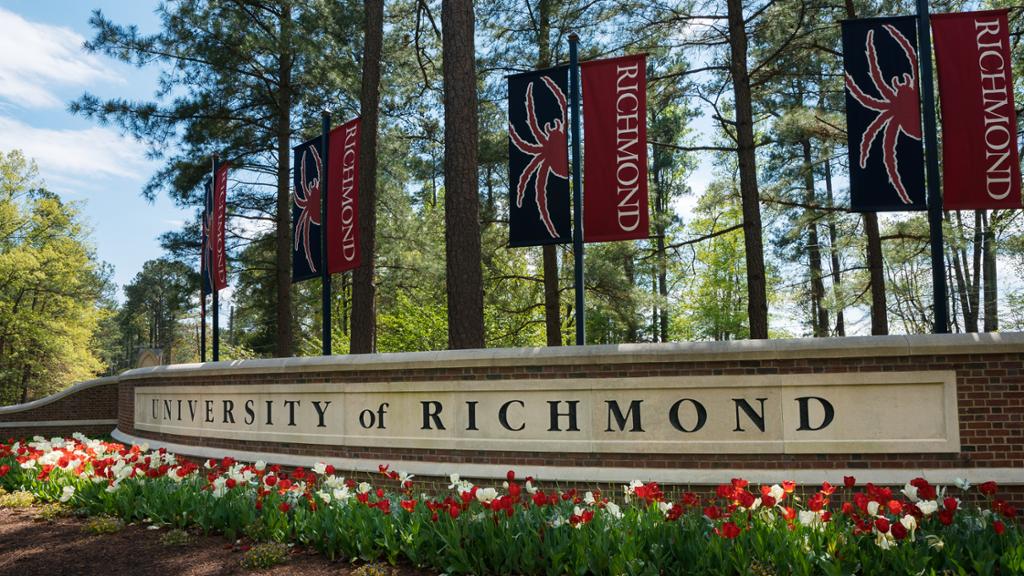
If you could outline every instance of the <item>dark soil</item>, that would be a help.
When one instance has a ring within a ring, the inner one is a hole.
[[[86,520],[78,518],[58,518],[52,521],[38,520],[36,508],[9,509],[0,507],[0,576],[56,576],[117,575],[146,576],[169,575],[198,576],[240,574],[280,575],[293,574],[312,575],[350,575],[357,566],[341,562],[331,562],[313,552],[293,548],[287,562],[267,570],[253,571],[242,568],[241,562],[247,542],[234,543],[218,536],[196,536],[192,543],[181,546],[166,546],[159,540],[168,530],[147,530],[144,526],[132,525],[115,534],[97,535],[84,531]],[[381,564],[382,572],[366,571],[390,576],[427,576],[431,573],[401,566],[394,568]]]

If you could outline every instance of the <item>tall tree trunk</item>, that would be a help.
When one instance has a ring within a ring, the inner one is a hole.
[[[751,339],[768,339],[768,313],[762,232],[753,126],[752,96],[747,61],[747,41],[742,0],[727,0],[729,41],[731,52],[730,70],[734,94],[738,161],[742,210],[747,280],[748,310]]]
[[[964,323],[964,331],[969,332],[977,332],[977,309],[971,306],[969,295],[971,291],[970,271],[965,269],[965,263],[962,259],[962,252],[960,247],[951,242],[948,246],[950,254],[952,274],[951,285],[955,285]],[[962,222],[958,213],[958,240],[962,240],[963,232]],[[943,215],[946,222],[953,226],[948,211]],[[951,319],[956,322],[956,314],[954,309]],[[954,308],[957,303],[953,298]]]
[[[835,331],[836,335],[841,337],[845,336],[844,302],[842,288],[842,275],[840,257],[837,245],[837,231],[831,169],[831,162],[826,148],[824,162],[824,173],[827,205],[829,209],[828,218],[828,229],[830,252],[830,262],[831,266],[833,295],[836,303],[836,320]]]
[[[967,252],[963,246],[950,245],[954,276],[952,284],[956,286],[960,302],[965,332],[978,332],[979,311],[978,306],[979,301],[978,294],[981,276],[980,263],[981,259],[982,231],[980,216],[975,211],[975,226],[973,243],[973,268],[968,268]],[[961,212],[956,211],[956,228],[958,232],[958,239],[962,240],[964,236],[964,229]],[[953,226],[949,212],[945,212],[944,218]]]
[[[556,245],[549,244],[542,247],[543,261],[543,283],[546,337],[547,346],[562,346],[562,341],[559,278],[559,269]]]
[[[475,70],[474,13],[472,0],[442,0],[442,47],[444,87],[445,201],[446,276],[449,349],[480,348],[484,345],[483,297],[477,168],[478,138],[477,81]]]
[[[276,266],[276,329],[275,356],[280,357],[289,357],[293,355],[291,274],[291,244],[290,225],[291,213],[290,182],[291,136],[290,117],[292,103],[291,84],[292,58],[291,49],[292,17],[290,3],[284,2],[281,7],[280,28],[280,50],[278,65],[278,106],[276,123],[277,133],[277,184],[275,256]]]
[[[668,342],[669,320],[667,310],[668,300],[667,277],[666,223],[667,219],[669,191],[665,189],[663,171],[664,162],[659,162],[659,150],[655,149],[653,178],[655,193],[655,249],[656,271],[654,294],[658,297],[654,308],[656,313],[655,341]]]
[[[21,403],[23,404],[28,402],[29,398],[29,385],[31,377],[31,366],[27,363],[23,368],[20,386],[22,394],[21,395]]]
[[[982,211],[981,218],[984,229],[983,236],[983,263],[984,285],[984,331],[989,332],[999,331],[998,314],[998,286],[995,241],[995,234],[992,226],[993,222],[989,218],[987,212]]]
[[[803,173],[805,188],[805,203],[808,207],[805,211],[805,216],[808,220],[807,227],[808,240],[807,245],[809,264],[812,312],[814,316],[812,320],[813,332],[815,337],[828,337],[830,329],[830,324],[828,316],[828,310],[824,303],[825,293],[822,275],[823,267],[817,223],[817,213],[809,206],[814,206],[816,202],[815,194],[811,143],[809,139],[804,139],[801,143],[803,155]]]
[[[669,340],[669,317],[667,311],[668,296],[667,279],[667,255],[665,237],[665,227],[663,223],[656,224],[657,233],[656,244],[658,269],[657,272],[657,293],[659,296],[659,302],[660,342],[666,342]]]
[[[546,340],[548,346],[562,346],[559,281],[560,278],[556,245],[543,245],[542,250]],[[538,56],[538,68],[546,68],[551,66],[550,32],[553,4],[558,0],[538,0],[538,29],[537,34]]]
[[[867,212],[863,214],[866,237],[866,258],[869,271],[871,298],[871,317],[872,335],[885,335],[889,333],[886,303],[886,292],[881,241],[878,224],[877,213],[873,212]]]
[[[361,252],[362,264],[353,273],[350,353],[371,353],[376,350],[375,265],[376,198],[377,194],[377,152],[379,117],[379,102],[383,30],[383,0],[366,0],[364,4],[365,18],[362,81],[360,100],[362,122],[360,139],[359,210]]]
[[[640,334],[641,326],[637,321],[638,317],[632,313],[633,305],[620,307],[627,312],[623,316],[626,327],[626,334],[624,340],[627,343],[636,343]],[[636,273],[636,266],[632,252],[627,252],[622,255],[623,270],[627,284],[627,293],[631,295],[633,294],[637,285]],[[633,304],[627,301],[622,304]]]
[[[349,274],[342,274],[341,301],[341,316],[342,330],[344,335],[350,335],[349,323],[350,297],[351,282]],[[350,344],[350,353],[351,351],[351,342]]]
[[[981,301],[980,294],[982,282],[982,253],[984,245],[984,226],[982,220],[982,211],[975,210],[974,213],[975,220],[974,225],[974,235],[972,245],[973,255],[972,265],[973,277],[973,281],[970,286],[969,300],[974,311],[975,322],[977,323],[980,309],[979,305]]]
[[[866,248],[866,256],[870,278],[872,335],[888,335],[888,327],[885,280],[883,266],[883,253],[876,212],[864,212],[863,217],[867,239]],[[855,19],[857,15],[853,0],[843,0],[847,19]]]

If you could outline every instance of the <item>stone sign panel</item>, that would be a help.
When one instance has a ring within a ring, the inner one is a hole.
[[[187,436],[323,445],[441,449],[611,453],[815,453],[960,452],[954,371],[895,372],[732,376],[683,376],[579,379],[245,385],[135,386],[135,429]]]

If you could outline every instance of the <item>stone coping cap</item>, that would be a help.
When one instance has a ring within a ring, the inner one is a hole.
[[[876,336],[699,342],[630,344],[552,347],[483,349],[240,360],[191,364],[166,365],[129,370],[117,377],[120,381],[151,378],[236,374],[428,369],[518,366],[560,366],[610,364],[810,359],[931,355],[958,355],[1024,352],[1024,333],[973,333],[964,334]]]

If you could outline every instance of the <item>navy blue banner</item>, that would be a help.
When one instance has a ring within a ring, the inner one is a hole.
[[[571,242],[571,235],[568,139],[568,66],[554,68],[515,75],[508,78],[509,156],[510,198],[509,204],[510,234],[509,246],[527,246]]]
[[[863,212],[925,210],[926,202],[918,73],[917,22],[914,16],[850,20],[842,22],[842,38],[845,73],[851,204],[851,210]]]
[[[204,207],[202,218],[201,267],[200,265],[202,288],[202,293],[204,296],[213,292],[213,247],[210,241],[210,232],[212,228],[212,217],[214,208],[213,201],[213,187],[212,178],[207,178],[204,184]]]
[[[292,207],[292,244],[293,248],[292,261],[292,281],[296,282],[320,276],[323,263],[321,255],[321,189],[324,185],[322,176],[324,166],[321,142],[322,137],[318,136],[294,148],[294,189]]]

